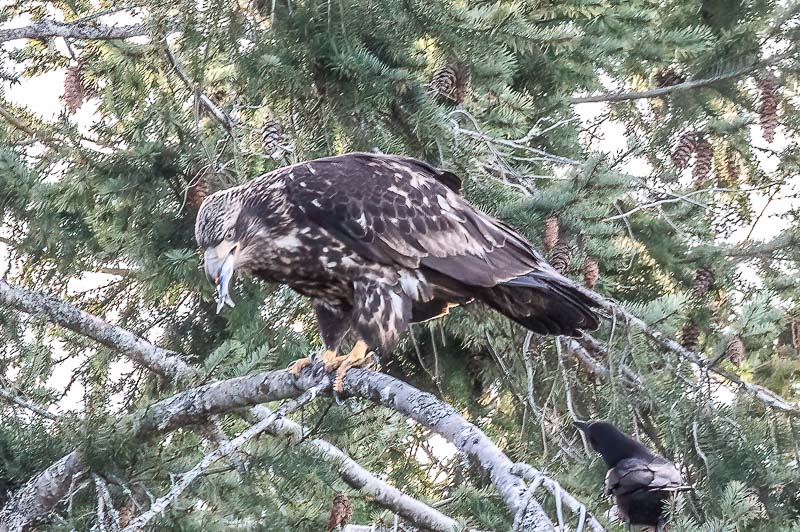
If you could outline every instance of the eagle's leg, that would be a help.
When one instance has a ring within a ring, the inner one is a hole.
[[[352,309],[348,304],[317,298],[312,302],[322,338],[327,350],[322,354],[321,359],[326,368],[326,372],[331,371],[327,366],[345,357],[337,357],[337,348],[350,328],[349,320]],[[289,367],[290,374],[298,375],[306,367],[315,363],[316,356],[312,356],[295,360]]]
[[[326,372],[336,368],[336,370],[333,386],[334,393],[343,393],[343,382],[345,374],[350,368],[357,367],[364,367],[369,365],[372,361],[372,355],[367,345],[363,340],[359,340],[348,354],[342,357],[335,357],[340,360],[334,360],[334,366],[329,367],[326,363]]]

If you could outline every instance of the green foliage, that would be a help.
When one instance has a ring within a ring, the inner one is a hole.
[[[797,71],[788,59],[769,65],[777,76],[781,142],[763,143],[761,135],[756,59],[797,49],[797,6],[767,1],[688,1],[440,2],[349,0],[264,3],[180,0],[139,2],[152,35],[123,41],[71,40],[87,96],[80,114],[46,119],[0,92],[0,255],[12,281],[62,298],[190,358],[204,382],[278,368],[321,347],[308,301],[286,288],[238,278],[232,292],[237,305],[217,315],[192,234],[196,210],[188,192],[202,180],[212,190],[236,185],[286,164],[351,150],[376,150],[419,157],[458,172],[470,202],[518,228],[541,250],[544,219],[558,215],[561,240],[572,250],[567,275],[578,280],[589,256],[600,263],[599,290],[672,339],[690,322],[702,329],[697,355],[799,402],[800,356],[790,328],[799,313],[800,212],[792,184],[800,167]],[[545,469],[601,517],[610,505],[598,495],[605,470],[568,424],[574,416],[608,418],[677,462],[696,491],[671,505],[672,525],[679,530],[797,530],[800,513],[797,452],[798,422],[704,373],[619,318],[605,321],[598,333],[608,353],[591,353],[610,373],[603,378],[577,362],[563,340],[534,337],[487,309],[472,303],[435,322],[414,326],[385,370],[442,397],[482,429],[513,458]],[[93,470],[107,478],[117,508],[167,493],[173,476],[191,468],[213,445],[188,429],[140,442],[120,420],[173,393],[165,383],[106,348],[33,317],[0,308],[0,385],[62,415],[60,422],[45,421],[15,405],[0,402],[0,498],[75,446],[85,450]],[[354,503],[354,522],[392,525],[394,516],[340,480],[334,467],[306,448],[265,435],[245,448],[250,471],[244,476],[222,460],[153,523],[163,529],[321,530],[335,491],[348,491]],[[319,399],[293,417],[382,477],[424,502],[443,501],[442,511],[477,530],[508,530],[514,520],[481,470],[401,415],[354,400],[333,407]],[[71,60],[54,43],[32,40],[0,49],[2,80],[61,74]],[[0,10],[0,21],[11,27],[38,20],[73,20],[93,14],[94,2],[9,1]],[[660,96],[582,108],[569,99],[620,87],[634,92],[655,89],[669,68],[690,80],[720,78],[717,82]],[[714,168],[703,183],[674,168],[669,158],[678,137],[686,131],[701,131],[714,146]],[[89,482],[56,510],[52,529],[81,530],[95,526],[97,499]],[[470,74],[463,102],[442,101],[430,92],[431,76],[445,64],[460,65]],[[273,119],[293,142],[294,151],[273,159],[264,152],[259,130]],[[230,135],[197,101],[201,91],[237,122]],[[697,268],[712,269],[716,279],[710,293],[698,296],[691,285]],[[748,352],[738,368],[724,356],[729,337],[740,335]],[[220,419],[229,436],[244,430],[246,422],[232,414]],[[628,369],[640,377],[645,389],[632,393],[620,375]],[[764,203],[787,205],[783,218],[765,218]],[[774,240],[758,241],[756,229],[777,223]],[[185,84],[168,58],[167,45],[190,82]],[[542,494],[541,501],[555,515],[554,500]]]

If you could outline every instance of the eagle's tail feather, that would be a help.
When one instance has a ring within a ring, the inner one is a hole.
[[[479,299],[501,313],[532,331],[542,334],[578,336],[581,329],[596,329],[599,324],[596,314],[592,309],[597,307],[596,303],[580,292],[572,282],[555,272],[539,270],[534,271],[493,287],[482,289]]]

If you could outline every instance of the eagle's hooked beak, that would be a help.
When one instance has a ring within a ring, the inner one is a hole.
[[[217,310],[218,314],[226,303],[233,308],[234,304],[229,292],[229,286],[234,274],[236,253],[239,248],[239,242],[231,243],[226,241],[213,248],[208,248],[205,252],[204,268],[207,277],[217,288],[218,295]]]

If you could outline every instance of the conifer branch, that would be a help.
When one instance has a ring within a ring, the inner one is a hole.
[[[765,68],[787,58],[791,57],[796,54],[796,50],[792,47],[790,50],[763,60],[756,61],[746,66],[704,79],[694,80],[640,92],[609,92],[588,96],[571,98],[567,101],[572,104],[578,104],[602,102],[616,102],[664,96],[673,92],[683,91],[706,87],[716,83],[740,77]]]
[[[459,529],[459,523],[428,505],[411,497],[374,475],[337,447],[323,439],[319,438],[308,440],[303,439],[308,430],[285,416],[277,421],[266,430],[272,434],[284,438],[288,437],[293,442],[311,448],[334,467],[345,482],[353,488],[367,494],[378,504],[393,511],[416,526],[427,530],[447,532]],[[271,413],[266,407],[258,406],[251,410],[262,418]]]
[[[59,417],[33,403],[13,392],[2,387],[0,387],[0,397],[10,402],[18,405],[40,416],[53,421],[57,421]]]
[[[138,437],[142,438],[188,425],[201,424],[215,413],[222,413],[259,403],[293,398],[314,386],[316,382],[307,375],[300,382],[286,371],[266,373],[203,386],[197,389],[187,391],[153,405],[136,421]],[[7,503],[0,511],[0,531],[4,526],[10,531],[20,530],[45,517],[59,501],[68,495],[73,479],[88,472],[88,467],[80,450],[70,453],[27,482]],[[333,445],[319,438],[304,443],[315,448],[334,463],[345,481],[352,486],[370,492],[377,502],[417,525],[435,530],[450,531],[456,522],[377,478]],[[12,286],[0,280],[0,302],[30,313],[43,313],[54,322],[59,323],[46,308],[36,308],[36,302],[44,301],[61,312],[57,315],[72,316],[76,314],[92,325],[87,332],[79,329],[80,320],[70,320],[71,330],[100,341],[95,328],[99,323],[117,333],[103,337],[122,338],[118,344],[102,342],[124,353],[130,345],[143,351],[130,357],[142,358],[159,349],[143,339],[133,344],[128,340],[133,334],[62,302]],[[270,429],[277,435],[302,438],[302,429],[286,418]],[[29,304],[24,308],[16,307],[21,299]],[[253,409],[255,415],[264,417],[262,409]],[[227,449],[225,439],[217,438],[223,449]],[[169,356],[176,357],[177,353],[161,350]]]
[[[41,22],[18,28],[0,29],[0,42],[22,39],[40,39],[52,37],[59,37],[75,39],[100,40],[116,40],[145,35],[149,33],[149,27],[145,24],[136,24],[124,26],[109,26],[101,24],[83,24],[70,22],[50,21]]]
[[[34,130],[24,123],[24,122],[2,106],[0,106],[0,115],[8,122],[17,129],[30,136],[35,136]]]
[[[330,380],[326,377],[322,382],[308,389],[298,397],[287,402],[276,411],[244,431],[237,437],[226,442],[207,455],[189,471],[180,476],[179,480],[173,484],[167,494],[153,502],[148,510],[130,522],[124,530],[130,532],[142,530],[149,522],[175,501],[178,497],[194,480],[225,455],[236,453],[241,446],[266,430],[279,419],[286,416],[301,406],[312,400],[321,392],[330,388]]]
[[[102,267],[94,270],[95,273],[99,273],[108,275],[112,275],[124,277],[129,275],[133,272],[129,269],[125,268]]]
[[[175,72],[188,89],[196,93],[196,96],[201,104],[220,125],[222,125],[226,132],[232,136],[232,132],[236,124],[235,120],[226,112],[220,108],[193,83],[186,74],[171,49],[168,41],[165,37],[164,42],[165,51],[170,64],[174,68]]]
[[[111,324],[95,316],[57,299],[40,293],[29,291],[0,280],[0,305],[7,306],[32,315],[42,315],[54,323],[90,338],[108,347],[118,351],[135,362],[163,376],[180,380],[190,377],[194,373],[190,367],[177,353],[157,347],[129,331]]]
[[[593,291],[576,284],[577,288],[594,301],[602,308],[620,317],[627,323],[636,327],[659,346],[694,364],[701,369],[716,374],[750,395],[767,406],[780,411],[792,417],[800,417],[800,407],[794,404],[772,391],[760,385],[744,381],[739,375],[711,364],[706,359],[687,349],[626,310],[619,304],[608,299]]]

